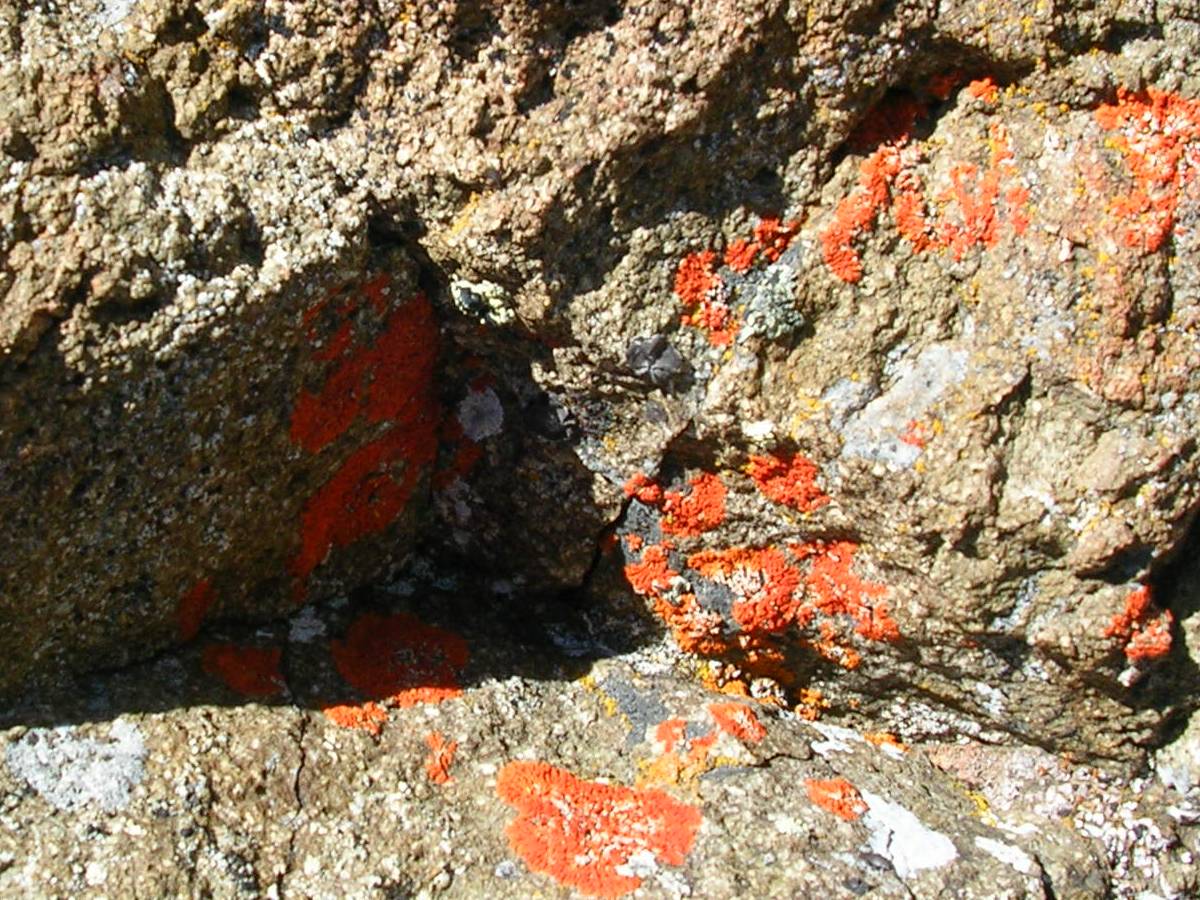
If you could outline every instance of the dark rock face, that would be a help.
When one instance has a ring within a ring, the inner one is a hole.
[[[131,665],[225,620],[271,621],[435,563],[522,624],[532,597],[567,596],[581,609],[668,637],[710,686],[917,742],[969,737],[1130,766],[1182,730],[1168,767],[1179,791],[1200,779],[1188,756],[1197,683],[1193,575],[1200,408],[1200,23],[1189,3],[1066,4],[709,2],[212,2],[93,0],[0,9],[0,695],[16,695],[93,668]]]

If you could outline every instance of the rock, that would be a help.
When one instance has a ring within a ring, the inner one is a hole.
[[[34,896],[160,894],[354,896],[494,894],[503,897],[636,894],[651,897],[807,894],[925,896],[948,890],[959,896],[1184,896],[1196,890],[1197,805],[1172,789],[1076,766],[1034,747],[994,747],[971,740],[907,747],[894,736],[809,720],[773,703],[712,693],[678,668],[684,659],[668,639],[629,645],[629,629],[556,604],[535,609],[518,637],[502,606],[439,593],[431,584],[445,575],[419,566],[393,587],[349,605],[309,607],[288,624],[211,628],[201,641],[142,664],[25,697],[0,722],[5,764],[0,766],[0,891]],[[137,744],[135,754],[85,762],[114,738]],[[60,801],[82,765],[91,765],[88,788]],[[31,765],[26,757],[50,732],[57,750]],[[258,659],[271,650],[278,681],[264,681]],[[357,687],[368,672],[379,678],[372,692]],[[396,662],[379,665],[389,646]]]
[[[179,645],[233,692],[275,700],[264,717],[241,705],[212,727],[175,702],[184,730],[251,735],[271,727],[296,733],[293,771],[308,770],[312,702],[343,723],[386,735],[387,708],[304,696],[283,645],[213,641],[224,622],[265,623],[386,588],[475,593],[498,634],[528,627],[547,598],[568,600],[630,641],[674,641],[670,688],[633,705],[729,744],[692,681],[778,706],[779,753],[800,755],[812,717],[921,748],[956,741],[1062,755],[1133,784],[1152,760],[1165,791],[1192,792],[1198,419],[1200,23],[1187,3],[1044,4],[1027,10],[967,2],[540,3],[92,0],[0,11],[0,696],[59,696],[89,670],[128,668]],[[516,815],[517,848],[545,844],[537,802],[625,804],[682,824],[694,818],[609,759],[539,743],[515,761],[520,724],[571,682],[558,671],[531,687],[510,648],[492,677],[529,696],[475,722],[494,739],[479,857],[468,860],[397,830],[411,858],[363,845],[354,818],[333,826],[357,788],[316,767],[312,829],[275,828],[253,850],[233,825],[214,865],[264,889],[288,872],[297,893],[332,892],[356,853],[365,891],[496,890],[520,864],[580,890],[684,892],[670,872],[690,858],[699,893],[1009,890],[1102,893],[1135,877],[1104,866],[1127,837],[1091,833],[1053,872],[1039,848],[960,823],[949,787],[927,768],[910,776],[938,800],[927,806],[858,770],[805,771],[829,805],[849,811],[857,862],[737,877],[738,824],[693,858],[688,830],[654,826],[630,855],[602,871],[500,855],[501,819]],[[410,619],[367,620],[356,629],[297,618],[296,635],[335,634],[339,675],[365,696],[464,689],[443,683],[462,646]],[[179,756],[162,697],[96,719],[17,721],[38,730],[10,741],[9,774],[51,805],[40,765],[85,773],[130,723],[151,753]],[[780,792],[794,759],[782,756],[744,786],[714,776],[702,808]],[[421,679],[354,655],[372,642],[443,660]],[[442,728],[424,748],[440,779],[472,745]],[[133,892],[192,891],[164,869]],[[167,795],[151,763],[128,796]],[[276,812],[300,801],[281,788],[262,776]],[[1098,786],[1104,816],[1122,807],[1118,788]],[[596,813],[595,830],[620,837],[620,823]]]

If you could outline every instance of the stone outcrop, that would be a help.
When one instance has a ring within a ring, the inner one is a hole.
[[[124,669],[173,648],[245,697],[287,697],[255,728],[295,730],[301,769],[314,703],[332,724],[387,735],[389,710],[430,702],[463,650],[370,593],[439,572],[503,630],[534,628],[551,597],[664,650],[681,692],[694,682],[787,712],[770,740],[805,747],[811,718],[930,747],[960,738],[1110,767],[1127,778],[1156,758],[1168,788],[1182,797],[1200,782],[1195,756],[1197,432],[1200,419],[1200,21],[1190,3],[755,2],[599,2],[91,0],[0,8],[0,693],[29,710],[97,668]],[[117,722],[9,742],[8,769],[53,808],[110,804],[144,789],[138,753],[178,754]],[[350,697],[306,697],[282,645],[242,650],[212,639],[224,622],[264,622],[373,595],[384,618],[336,633],[332,660]],[[993,861],[1032,860],[1011,889],[1094,890],[1040,866],[1041,849],[996,850],[997,834],[967,828],[948,839],[971,872],[917,892],[994,884]],[[573,797],[615,764],[607,746],[578,774],[564,752],[493,786],[515,816],[531,817],[529,777]],[[897,821],[871,776],[812,771],[834,806]],[[40,772],[95,756],[108,740],[120,786],[89,795],[86,772],[51,789]],[[610,873],[550,872],[574,889],[623,891],[639,876],[631,856]],[[356,640],[381,650],[439,659],[414,675],[354,662]],[[262,887],[293,866],[265,836],[246,877]],[[729,733],[698,699],[682,715],[689,741]],[[637,851],[673,865],[688,841],[672,830]],[[732,891],[839,889],[791,874]],[[767,794],[796,777],[747,760]],[[607,801],[690,814],[613,788]],[[150,892],[211,889],[152,879]],[[426,748],[440,773],[451,737]],[[299,893],[334,891],[309,872]],[[425,884],[406,861],[394,878]],[[485,764],[513,764],[494,746]]]

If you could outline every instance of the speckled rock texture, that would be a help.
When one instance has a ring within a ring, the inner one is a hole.
[[[97,699],[97,713],[15,718],[4,756],[20,819],[155,800],[127,825],[159,839],[143,886],[113,882],[113,893],[221,892],[220,877],[304,895],[337,895],[337,877],[395,896],[443,886],[528,896],[521,865],[567,890],[707,895],[850,892],[1187,893],[1173,873],[1156,888],[1116,869],[1124,838],[1075,831],[1051,852],[971,825],[954,812],[953,783],[1015,754],[1023,777],[1073,785],[1058,755],[1125,780],[1156,769],[1157,815],[1200,785],[1198,551],[1200,373],[1200,15],[1186,2],[638,2],[13,0],[0,3],[0,688],[28,711],[101,667],[121,682],[158,653],[274,706],[210,711],[211,696],[153,685],[154,701]],[[670,659],[631,735],[658,748],[643,759],[622,734],[521,735],[573,720],[574,679],[637,663],[614,650],[591,674],[521,676],[521,652],[501,649],[477,708],[459,699],[462,640],[391,609],[354,627],[353,605],[411,579],[414,564],[438,597],[473,594],[472,617],[532,630],[552,599]],[[812,872],[781,847],[827,834],[800,823],[748,838],[751,810],[800,778],[849,825]],[[428,733],[429,788],[415,801],[402,772],[374,800],[355,774],[391,766],[396,709],[447,710],[472,710]],[[865,769],[809,765],[810,720],[910,745],[895,792]],[[346,602],[332,626],[305,612],[310,631],[334,630],[326,657],[213,638],[229,622],[279,631],[282,617]],[[75,893],[106,856],[68,861],[47,838],[41,891]],[[548,810],[567,803],[611,843],[547,849]],[[770,713],[768,765],[742,712],[713,713],[702,688]],[[356,748],[351,773],[311,766],[324,730]],[[372,802],[419,810],[375,832],[358,828]],[[2,877],[41,878],[19,836]],[[227,775],[195,749],[223,739],[239,747]],[[486,768],[442,791],[455,751]],[[1125,789],[1090,781],[1100,813],[1113,816]],[[758,848],[745,883],[732,861],[744,839]],[[1183,844],[1166,835],[1142,856],[1165,860]],[[352,697],[318,696],[334,667]],[[727,749],[751,781],[715,774]],[[406,829],[444,820],[444,835],[416,840]],[[260,786],[211,786],[261,768]],[[908,781],[941,798],[918,810]],[[425,807],[461,790],[466,806]]]

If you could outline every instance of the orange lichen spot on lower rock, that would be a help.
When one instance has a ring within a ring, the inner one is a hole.
[[[1114,616],[1104,632],[1104,637],[1115,637],[1122,641],[1124,654],[1130,662],[1146,662],[1155,660],[1168,655],[1172,644],[1171,630],[1175,619],[1170,611],[1160,611],[1153,601],[1149,586],[1143,585],[1128,595],[1124,610]]]
[[[921,450],[925,449],[932,432],[931,428],[926,422],[914,419],[909,421],[899,438],[901,442]]]
[[[686,494],[673,491],[665,493],[662,507],[664,515],[661,524],[662,530],[667,533],[687,537],[697,536],[718,526],[725,520],[725,510],[726,488],[719,477],[711,473],[703,473],[689,481],[690,490]]]
[[[756,455],[751,457],[746,471],[761,493],[774,502],[794,508],[802,512],[811,512],[829,503],[831,499],[814,483],[819,470],[815,463],[798,453],[789,453],[781,456],[771,455]]]
[[[411,615],[403,613],[387,616],[366,612],[348,628],[345,639],[332,641],[331,650],[336,668],[346,681],[367,698],[398,707],[408,707],[423,703],[439,703],[462,695],[459,675],[469,659],[468,645],[461,636],[435,626],[428,625]]]
[[[909,749],[907,745],[900,741],[898,737],[894,734],[889,732],[865,732],[861,735],[867,742],[880,749],[890,748],[894,753],[907,753]]]
[[[1180,202],[1187,187],[1196,185],[1200,167],[1200,100],[1189,100],[1177,94],[1151,88],[1141,93],[1121,88],[1115,103],[1100,105],[1095,114],[1099,126],[1113,134],[1106,143],[1121,154],[1133,182],[1131,190],[1114,198],[1110,205],[1110,214],[1120,222],[1122,242],[1127,246],[1144,254],[1158,251],[1176,229]]]
[[[686,720],[678,717],[662,721],[655,727],[654,740],[661,745],[663,753],[672,753],[684,740],[687,726]]]
[[[733,592],[732,616],[741,629],[751,635],[779,632],[794,624],[802,628],[811,616],[802,608],[799,592],[801,573],[789,564],[783,552],[775,548],[734,548],[725,550],[707,550],[690,555],[687,565],[707,578],[720,582]]]
[[[721,703],[708,705],[708,711],[719,729],[744,743],[753,744],[761,742],[767,735],[767,730],[759,721],[753,709],[740,703]]]
[[[204,620],[216,597],[211,579],[205,578],[200,580],[181,596],[176,607],[176,622],[180,640],[189,641],[197,635]]]
[[[684,864],[702,820],[699,808],[679,802],[660,790],[643,790],[582,780],[567,771],[542,762],[518,761],[505,765],[497,779],[497,795],[519,813],[506,830],[510,845],[531,869],[590,896],[619,897],[638,888],[642,881],[630,864],[648,853],[663,864],[678,866]]]
[[[202,666],[207,673],[223,681],[231,690],[248,697],[271,697],[282,693],[287,688],[280,669],[282,654],[281,648],[268,648],[221,643],[208,645],[202,652]]]
[[[322,711],[328,720],[340,727],[365,731],[377,737],[381,732],[383,724],[387,721],[388,714],[386,709],[373,701],[369,701],[359,704],[336,704],[323,707]]]
[[[430,751],[424,763],[425,771],[430,780],[437,784],[446,784],[453,781],[450,771],[459,743],[455,741],[447,741],[441,732],[432,732],[425,737],[425,742]]]
[[[868,808],[857,788],[844,778],[824,779],[805,779],[805,785],[810,801],[825,810],[847,821],[854,821],[863,815]]]
[[[846,615],[854,619],[856,632],[869,640],[894,641],[900,638],[899,628],[890,615],[887,603],[883,601],[873,602],[887,594],[886,585],[864,581],[851,568],[859,546],[850,541],[835,541],[792,549],[802,555],[814,554],[813,563],[806,580],[807,587],[815,594],[817,607],[827,616]]]

